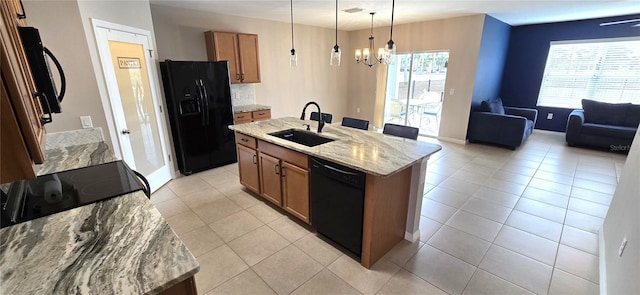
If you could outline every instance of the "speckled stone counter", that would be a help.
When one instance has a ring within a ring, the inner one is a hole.
[[[0,294],[156,294],[194,275],[199,269],[199,264],[143,193],[139,191],[108,200],[84,206],[5,228],[0,230]],[[47,159],[40,168],[39,175],[97,164],[116,160],[106,144],[102,142],[56,148],[45,151]]]
[[[303,153],[328,160],[377,176],[387,176],[411,166],[441,149],[441,146],[379,133],[329,124],[325,125],[320,135],[326,137],[334,139],[335,141],[313,147],[309,147],[276,137],[268,135],[269,133],[292,128],[304,130],[303,124],[309,124],[313,132],[317,131],[317,122],[290,117],[230,126],[235,131]]]
[[[246,105],[234,106],[233,109],[234,113],[252,112],[254,111],[267,110],[272,108],[269,106],[262,105],[256,104],[252,104],[250,105]]]

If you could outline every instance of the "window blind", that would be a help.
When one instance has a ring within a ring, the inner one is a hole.
[[[640,38],[618,38],[612,39],[585,40],[566,42],[551,42],[537,104],[539,106],[579,109],[583,98],[612,103],[624,103],[628,102],[640,104]]]

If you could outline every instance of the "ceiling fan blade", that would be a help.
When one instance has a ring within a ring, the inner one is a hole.
[[[626,20],[617,21],[602,23],[599,24],[600,26],[604,26],[615,25],[629,23],[636,22],[640,22],[640,18],[636,19]]]

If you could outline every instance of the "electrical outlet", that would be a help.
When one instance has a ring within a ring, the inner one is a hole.
[[[86,129],[89,128],[93,128],[91,117],[92,116],[80,116],[80,117],[82,128]]]
[[[358,108],[360,107],[356,108],[356,112],[359,113],[360,113],[360,108]]]
[[[553,119],[553,113],[548,113],[547,118],[549,120]]]
[[[454,87],[453,89],[452,87],[449,91],[449,95],[454,95],[455,91]]]
[[[626,237],[624,237],[622,242],[620,246],[618,251],[619,257],[621,257],[626,246],[628,241]]]

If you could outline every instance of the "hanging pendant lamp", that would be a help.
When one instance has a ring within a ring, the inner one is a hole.
[[[384,63],[387,64],[391,64],[394,62],[396,53],[396,48],[395,44],[393,40],[393,28],[394,16],[395,4],[395,0],[392,0],[392,12],[391,19],[390,34],[390,38],[385,48],[386,54]]]
[[[377,63],[386,63],[386,48],[378,48],[377,55],[373,56],[372,55],[374,51],[373,21],[373,19],[375,12],[370,12],[371,17],[371,21],[370,36],[368,39],[368,47],[361,49],[355,49],[355,58],[357,63],[361,63],[369,67],[371,67]]]
[[[290,52],[290,66],[292,67],[296,67],[297,65],[298,59],[294,46],[294,33],[293,14],[293,0],[290,0],[291,8],[291,38],[292,48]]]
[[[333,66],[340,66],[341,55],[341,51],[338,45],[338,0],[336,0],[335,13],[336,24],[335,25],[335,44],[331,50],[330,61],[330,65]]]

